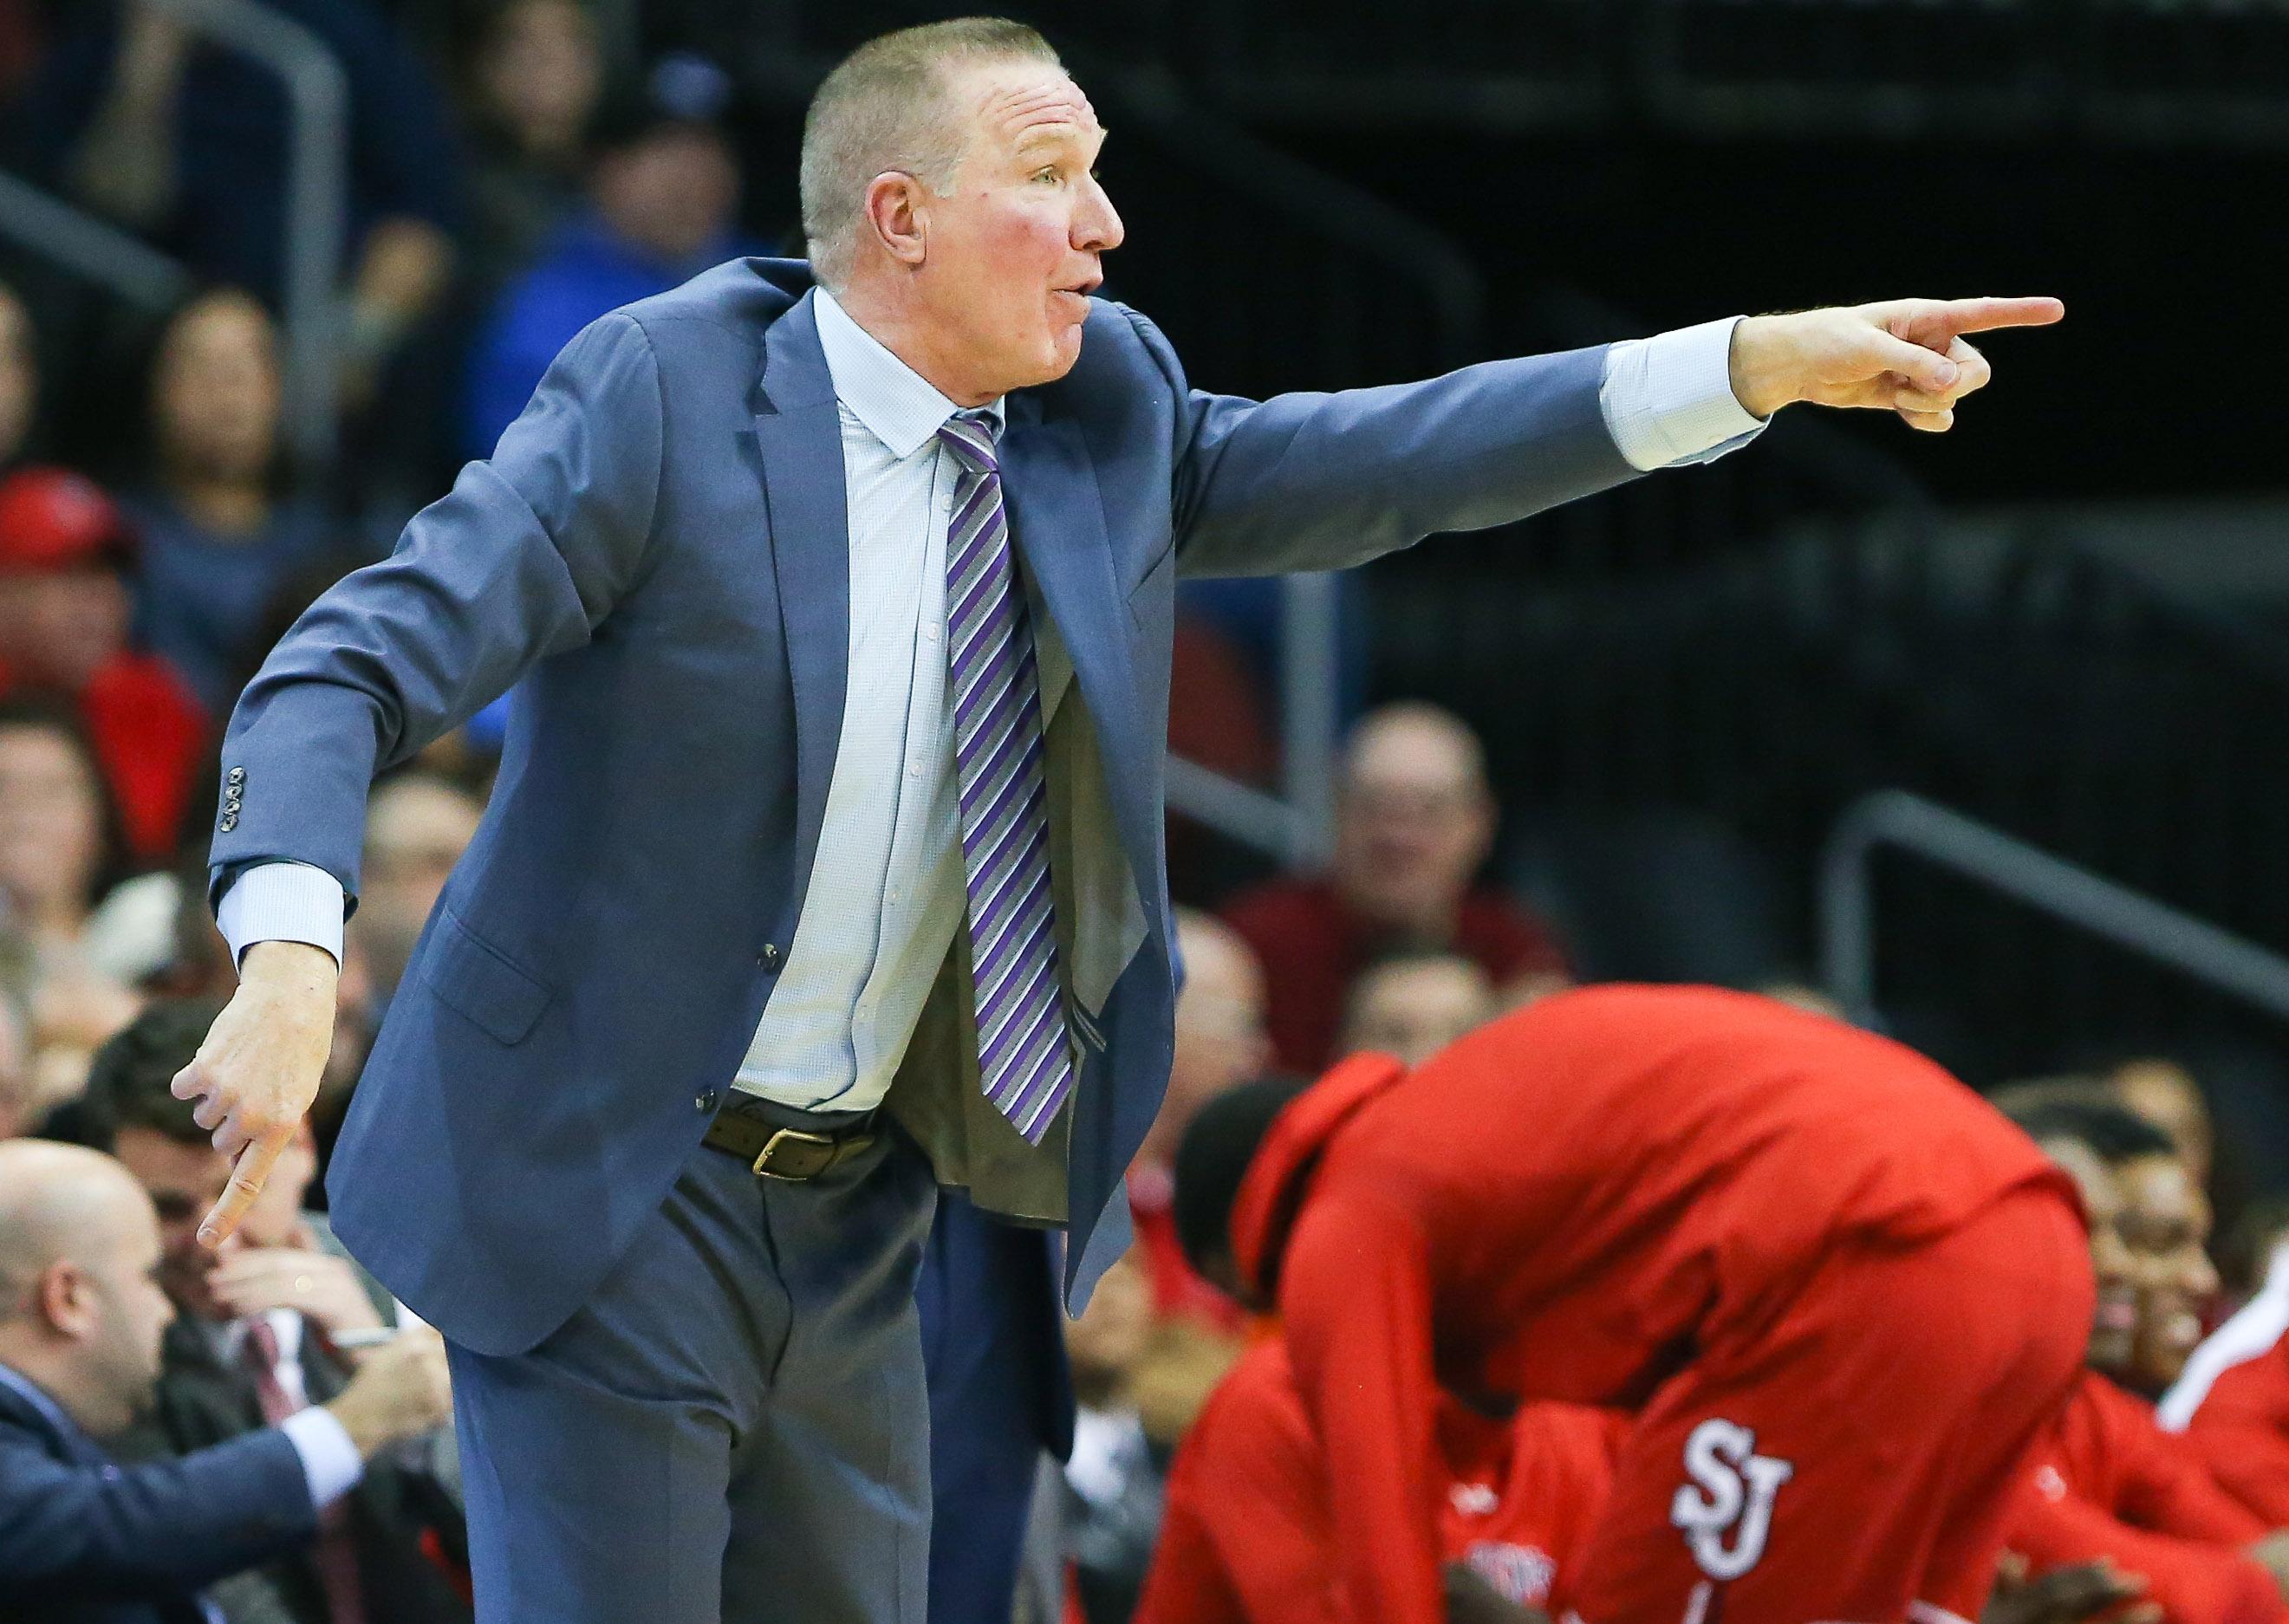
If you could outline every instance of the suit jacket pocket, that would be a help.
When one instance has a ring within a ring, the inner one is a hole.
[[[549,989],[469,929],[450,907],[441,904],[435,937],[422,959],[423,975],[438,999],[505,1046],[514,1046],[529,1035],[551,997]]]

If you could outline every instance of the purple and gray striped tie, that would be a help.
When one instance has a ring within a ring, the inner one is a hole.
[[[1016,577],[992,419],[964,414],[951,418],[937,432],[961,465],[947,545],[947,642],[983,1091],[1031,1142],[1039,1143],[1074,1083],[1054,932],[1044,757],[1038,675],[1025,599]]]

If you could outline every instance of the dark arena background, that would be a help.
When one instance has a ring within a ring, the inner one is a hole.
[[[1208,1094],[1266,1058],[1314,1071],[1337,1051],[1280,1024],[1287,964],[1251,902],[1328,864],[1429,863],[1439,800],[1389,801],[1372,838],[1344,744],[1354,724],[1399,701],[1440,706],[1475,736],[1496,816],[1456,876],[1530,936],[1495,981],[1705,983],[1778,994],[1903,1040],[1982,1091],[2151,1087],[2209,1142],[2206,1330],[2261,1289],[2289,1203],[2289,9],[2276,0],[1014,0],[1002,10],[1048,36],[1110,132],[1098,172],[1127,228],[1102,290],[1160,325],[1197,389],[1253,396],[1404,382],[1492,358],[1603,345],[1722,317],[1917,295],[2056,295],[2064,323],[1979,338],[1997,376],[1944,436],[1912,434],[1890,413],[1786,410],[1755,447],[1487,531],[1436,537],[1346,575],[1181,585],[1171,719],[1170,888],[1218,954],[1255,951],[1216,1033],[1178,1016],[1177,1079]],[[554,350],[588,320],[736,254],[801,255],[796,162],[810,93],[862,40],[958,9],[868,0],[0,0],[0,1131],[109,1144],[148,1120],[120,1098],[119,1034],[185,999],[209,1019],[236,983],[206,910],[206,840],[238,803],[217,751],[233,702],[272,645],[332,580],[379,558],[516,412]],[[1169,1451],[1238,1345],[1237,1310],[1187,1270],[1165,1224],[1135,1321],[1074,1331],[1083,1438],[1028,1549],[1020,1616],[1120,1624],[1135,1605]],[[378,789],[307,1179],[330,1154],[366,1047],[490,788],[505,728],[497,705]],[[327,1600],[322,1564],[267,1593],[243,1573],[207,1593],[227,1624],[359,1624]],[[452,1597],[363,1624],[452,1619],[467,1579],[451,1486],[412,1553]],[[1141,1214],[1166,1182],[1173,1134],[1130,1180]],[[1323,1015],[1356,1014],[1357,985],[1335,985]],[[0,1541],[0,1624],[16,1606]]]

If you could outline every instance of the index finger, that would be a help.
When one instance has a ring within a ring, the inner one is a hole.
[[[2050,297],[1982,298],[1944,301],[1935,313],[1950,331],[1958,334],[2007,328],[2052,324],[2062,320],[2065,313],[2062,301]]]
[[[198,1229],[198,1243],[211,1249],[217,1246],[234,1231],[259,1195],[267,1178],[291,1138],[291,1128],[268,1134],[247,1145],[239,1155],[227,1189]]]

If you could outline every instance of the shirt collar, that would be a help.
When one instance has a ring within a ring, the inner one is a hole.
[[[27,1402],[65,1437],[82,1435],[82,1430],[58,1401],[28,1377],[4,1364],[0,1364],[0,1385],[11,1389]]]
[[[896,457],[904,460],[929,442],[946,419],[961,410],[854,321],[823,286],[815,290],[817,325],[829,374],[838,400]],[[981,410],[993,419],[997,434],[1004,423],[1004,399],[998,397]]]

